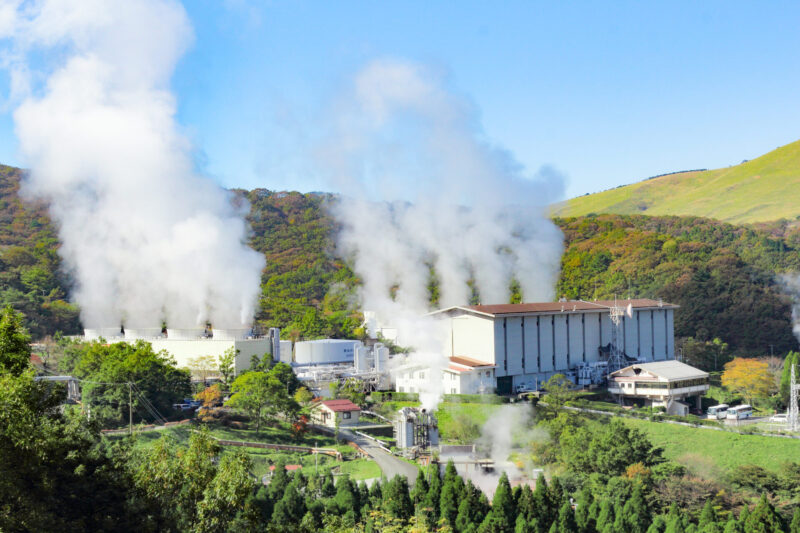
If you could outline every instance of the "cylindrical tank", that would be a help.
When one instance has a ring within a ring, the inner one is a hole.
[[[250,330],[249,328],[228,328],[224,329],[218,328],[213,328],[213,340],[241,340],[246,338]]]
[[[375,370],[378,372],[384,372],[388,371],[389,349],[380,343],[376,343],[374,347],[374,360]]]
[[[356,372],[368,372],[370,369],[370,365],[368,359],[369,352],[369,348],[364,346],[358,346],[355,350],[354,364]]]
[[[126,340],[146,339],[153,338],[161,336],[162,328],[160,327],[150,327],[146,328],[124,328],[124,336]]]
[[[279,361],[289,364],[293,363],[292,350],[292,340],[279,340],[280,347],[279,352]]]
[[[171,340],[195,340],[203,336],[205,328],[167,328],[167,337]]]
[[[121,327],[103,327],[101,328],[88,328],[84,330],[84,337],[88,340],[95,340],[101,338],[101,337],[107,339],[113,338],[117,338],[121,337]]]
[[[354,359],[355,348],[361,346],[361,342],[356,340],[328,339],[308,341],[303,341],[295,343],[295,362],[302,365],[318,364],[353,363]]]

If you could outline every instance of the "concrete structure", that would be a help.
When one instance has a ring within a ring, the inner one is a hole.
[[[696,398],[696,408],[701,410],[701,398],[709,388],[709,375],[705,372],[675,360],[630,365],[609,375],[609,392],[617,396],[624,403],[635,399],[643,400],[645,405],[654,407],[663,406],[668,414],[684,416],[689,413],[689,406],[685,401],[692,397]]]
[[[348,363],[353,364],[355,352],[356,348],[363,344],[357,340],[331,339],[321,339],[323,340],[303,341],[295,343],[295,354],[294,361],[299,365],[333,364],[340,363]]]
[[[491,365],[465,357],[451,357],[441,374],[442,384],[442,391],[446,394],[478,394],[495,392],[495,365]],[[431,388],[430,380],[433,372],[429,367],[418,364],[411,364],[398,367],[395,372],[395,391],[401,392],[419,393]]]
[[[344,427],[358,425],[361,408],[347,399],[323,400],[311,407],[311,419],[312,423],[332,428],[339,427]]]
[[[290,365],[293,361],[293,345],[292,341],[288,340],[279,340],[279,361]]]
[[[497,392],[506,394],[514,391],[516,387],[543,382],[555,373],[569,373],[580,364],[601,361],[608,357],[612,335],[611,308],[616,306],[627,310],[617,331],[618,347],[628,361],[657,361],[674,359],[674,311],[678,306],[648,299],[585,302],[577,301],[452,307],[431,313],[449,322],[450,338],[447,356],[465,358],[495,366]]]

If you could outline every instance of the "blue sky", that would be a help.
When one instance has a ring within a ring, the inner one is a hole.
[[[179,121],[195,143],[201,168],[227,187],[311,190],[326,188],[310,172],[302,154],[328,107],[358,70],[373,59],[394,58],[421,63],[447,75],[450,89],[471,100],[479,110],[485,138],[510,150],[531,172],[548,164],[566,176],[568,197],[593,192],[670,171],[727,166],[759,155],[800,137],[800,3],[794,2],[515,2],[310,2],[302,1],[192,0],[184,3],[194,27],[195,41],[175,72],[173,84],[179,104]],[[0,116],[0,161],[17,163],[10,116]]]

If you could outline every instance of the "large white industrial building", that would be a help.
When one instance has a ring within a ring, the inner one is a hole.
[[[498,393],[508,394],[520,387],[533,388],[556,373],[571,373],[579,366],[607,360],[613,334],[617,339],[616,346],[629,362],[674,360],[674,305],[650,299],[634,299],[615,301],[570,301],[516,304],[461,306],[448,308],[432,313],[448,322],[450,335],[447,356],[485,364],[492,367]],[[477,393],[476,387],[465,383],[454,386],[446,382],[452,373],[445,371],[444,391],[456,389],[463,393]],[[613,331],[611,309],[624,309],[619,326]],[[408,387],[413,385],[398,380],[398,386]],[[472,372],[455,374],[471,377]]]
[[[172,356],[179,367],[189,367],[191,360],[201,356],[211,356],[217,359],[230,349],[234,349],[236,354],[234,366],[236,374],[248,369],[254,355],[261,359],[267,356],[286,363],[292,363],[292,341],[280,340],[279,331],[273,327],[267,336],[254,337],[245,329],[214,329],[209,336],[204,328],[182,329],[167,329],[167,335],[162,335],[161,330],[156,328],[142,329],[126,329],[123,335],[118,328],[101,330],[85,330],[86,340],[95,340],[102,337],[109,342],[127,342],[131,343],[141,340],[150,343],[156,352],[164,350]]]

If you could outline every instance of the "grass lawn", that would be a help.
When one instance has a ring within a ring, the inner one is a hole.
[[[503,406],[502,404],[451,403],[441,403],[438,408],[436,414],[439,424],[440,435],[442,439],[446,441],[451,439],[454,421],[458,417],[462,415],[467,417],[481,428],[486,422],[492,414]]]
[[[665,457],[687,466],[692,472],[703,477],[718,477],[742,465],[753,464],[772,471],[778,471],[785,462],[800,460],[800,440],[739,434],[703,428],[690,427],[632,419],[623,419],[625,423],[644,431],[654,445],[663,448]]]

